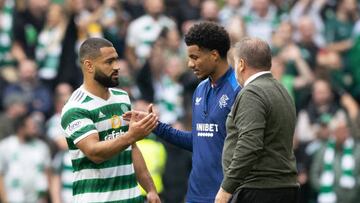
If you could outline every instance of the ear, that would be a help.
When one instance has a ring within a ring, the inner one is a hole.
[[[216,50],[212,50],[210,54],[211,54],[211,58],[215,61],[218,61],[220,58],[219,52]]]
[[[86,60],[83,61],[83,63],[84,67],[87,72],[92,73],[94,70],[93,65],[91,60],[86,59]]]
[[[241,73],[242,72],[245,70],[246,66],[245,61],[242,59],[240,59],[238,65],[238,69]]]

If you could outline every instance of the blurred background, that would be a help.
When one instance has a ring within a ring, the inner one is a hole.
[[[229,33],[233,44],[244,36],[260,37],[271,45],[273,55],[272,68],[273,75],[286,87],[295,102],[298,115],[296,131],[294,137],[294,146],[299,174],[297,179],[301,185],[300,203],[324,202],[327,198],[336,198],[326,202],[360,203],[360,115],[359,111],[360,89],[360,1],[356,0],[0,0],[0,202],[71,202],[71,164],[65,139],[60,124],[60,115],[62,107],[73,91],[81,85],[82,78],[78,60],[78,48],[87,37],[104,37],[113,43],[120,57],[120,87],[128,92],[134,109],[145,110],[148,103],[154,103],[162,121],[181,129],[190,130],[192,93],[199,82],[187,66],[186,46],[182,37],[193,24],[202,21],[212,21],[223,25]],[[138,143],[164,203],[184,203],[188,177],[191,167],[191,154],[150,135],[150,137]]]

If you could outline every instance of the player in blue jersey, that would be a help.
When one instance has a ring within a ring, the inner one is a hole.
[[[193,94],[192,105],[192,131],[182,131],[175,129],[169,125],[164,123],[159,123],[157,128],[153,131],[156,135],[177,146],[187,150],[192,151],[192,169],[190,174],[189,183],[186,200],[189,203],[205,203],[214,202],[218,189],[220,186],[223,176],[221,160],[223,146],[226,135],[225,121],[237,94],[240,90],[234,74],[234,70],[227,64],[227,53],[230,48],[230,43],[229,36],[223,27],[211,22],[203,22],[194,25],[185,36],[185,40],[187,47],[189,61],[188,62],[189,67],[199,79],[203,80],[198,86]],[[131,117],[131,112],[124,115],[126,117]],[[146,115],[146,112],[141,115]]]

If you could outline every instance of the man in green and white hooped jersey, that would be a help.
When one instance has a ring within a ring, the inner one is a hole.
[[[111,42],[100,38],[89,38],[81,45],[79,54],[84,80],[83,85],[74,92],[63,109],[62,114],[61,124],[66,133],[66,137],[71,156],[74,171],[73,192],[73,202],[143,202],[137,184],[137,180],[147,192],[148,202],[160,202],[152,179],[147,169],[141,153],[135,143],[145,137],[156,127],[158,118],[153,113],[139,121],[135,121],[136,114],[128,124],[124,122],[121,115],[125,112],[130,110],[130,101],[127,93],[121,90],[110,88],[118,85],[118,55]]]

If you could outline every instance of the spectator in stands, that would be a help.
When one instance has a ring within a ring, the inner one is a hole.
[[[219,13],[219,7],[217,1],[213,0],[206,0],[201,3],[200,18],[200,20],[205,21],[210,21],[217,22],[219,21],[218,17]]]
[[[272,4],[270,0],[252,0],[251,9],[246,12],[243,17],[245,22],[246,29],[249,36],[254,37],[258,37],[268,42],[271,42],[271,37],[272,33],[277,27],[280,22],[278,18],[277,17],[277,11],[276,7]]]
[[[37,74],[37,66],[35,62],[31,60],[25,60],[20,63],[19,68],[19,80],[17,83],[8,85],[4,92],[4,98],[11,94],[15,93],[23,95],[28,108],[30,112],[36,112],[40,113],[42,118],[44,119],[51,115],[52,107],[52,103],[51,94],[48,88],[41,83],[38,79]]]
[[[6,137],[15,133],[15,130],[14,123],[20,116],[24,115],[27,111],[27,107],[25,101],[26,97],[25,99],[23,95],[17,93],[13,93],[6,96],[3,101],[4,111],[5,112],[0,113],[0,140]]]
[[[233,45],[241,39],[247,35],[245,27],[245,23],[243,19],[239,16],[234,16],[236,17],[231,18],[225,27],[229,34],[231,43]]]
[[[232,18],[240,17],[244,14],[245,10],[243,9],[245,9],[242,3],[243,3],[243,0],[226,0],[225,4],[221,9],[219,12],[219,20],[222,25],[226,27],[228,25]]]
[[[73,171],[73,167],[72,167],[70,151],[68,149],[65,137],[65,135],[62,137],[57,137],[56,142],[60,150],[55,156],[53,162],[52,160],[51,169],[52,169],[50,191],[50,196],[52,203],[69,203],[73,202],[72,199]]]
[[[38,42],[36,48],[36,61],[38,64],[39,69],[38,71],[39,79],[51,89],[51,90],[55,88],[55,80],[58,74],[61,53],[62,51],[62,42],[66,29],[67,19],[64,10],[62,6],[58,4],[51,4],[47,13],[47,16],[45,26],[40,33],[38,38]]]
[[[26,0],[26,10],[17,12],[14,17],[14,29],[13,31],[14,35],[13,54],[17,61],[20,62],[26,59],[35,59],[35,48],[37,44],[39,35],[44,26],[46,17],[45,18],[49,3],[49,0]]]
[[[337,2],[336,12],[332,14],[334,15],[329,15],[325,16],[325,34],[328,45],[326,46],[329,50],[338,52],[342,53],[342,56],[345,57],[346,53],[352,46],[353,42],[351,38],[352,36],[355,23],[359,18],[359,12],[357,2],[356,0],[341,0]],[[346,60],[346,58],[343,59]]]
[[[126,42],[126,57],[130,64],[133,70],[137,70],[142,67],[144,63],[149,56],[151,51],[151,47],[158,37],[162,29],[166,27],[170,29],[174,29],[176,25],[173,20],[163,15],[164,5],[163,0],[144,0],[144,6],[147,13],[140,17],[130,23],[128,30]]]
[[[358,178],[360,169],[360,147],[358,143],[354,141],[353,135],[351,135],[348,124],[346,119],[335,119],[330,123],[331,137],[316,154],[312,162],[310,178],[313,188],[318,192],[317,201],[319,203],[334,203],[338,202],[345,203],[354,203],[360,201],[360,183]]]
[[[48,190],[50,174],[50,152],[48,146],[38,138],[39,134],[39,129],[32,115],[27,114],[17,119],[15,126],[16,134],[5,139],[0,142],[0,181],[0,191],[5,191],[4,193],[0,193],[0,198],[1,202],[27,202],[31,203],[40,202],[46,202]]]
[[[71,159],[70,153],[68,149],[65,137],[66,137],[64,132],[61,126],[61,111],[63,107],[67,101],[70,97],[73,90],[71,86],[65,83],[60,83],[55,89],[54,102],[55,100],[55,113],[47,122],[47,129],[46,134],[50,140],[50,141],[54,143],[57,151],[51,165],[52,166],[51,183],[50,188],[51,201],[54,203],[68,203],[72,202],[72,179],[73,179]]]
[[[71,95],[71,94],[73,90],[71,86],[69,84],[65,83],[61,83],[56,86],[54,94],[54,114],[47,120],[46,125],[46,134],[49,139],[50,140],[56,143],[56,146],[61,146],[61,143],[57,143],[57,141],[60,137],[62,138],[65,136],[61,126],[61,111],[63,107]],[[60,142],[62,142],[62,139],[60,139]],[[64,147],[60,147],[61,150]]]
[[[349,125],[351,128],[351,134],[355,137],[353,138],[359,139],[360,137],[360,110],[359,105],[353,97],[348,93],[344,93],[340,98],[340,102],[342,106],[346,111],[348,115],[350,120]]]
[[[306,0],[300,0],[295,3],[290,12],[290,19],[293,25],[298,25],[300,24],[299,20],[306,16],[307,18],[311,20],[312,25],[308,25],[308,28],[310,28],[307,33],[311,33],[311,34],[316,45],[321,47],[325,45],[325,40],[323,34],[325,28],[324,27],[324,23],[321,16],[321,10],[323,6],[326,1],[320,0],[316,1]],[[306,28],[305,27],[303,28],[299,28],[301,33],[302,32],[306,32]],[[299,33],[296,33],[296,38],[300,38]],[[301,25],[304,26],[306,25]]]
[[[113,43],[115,48],[119,54],[119,58],[125,58],[124,54],[125,50],[125,41],[127,29],[130,22],[130,14],[124,9],[120,5],[118,1],[114,0],[105,0],[102,7],[99,21],[102,27],[104,37]]]
[[[15,1],[9,0],[1,0],[0,3],[0,14],[1,18],[0,23],[0,55],[0,69],[4,68],[4,66],[13,66],[14,61],[13,57],[11,53],[11,49],[13,41],[13,21],[15,6]]]
[[[358,84],[354,84],[355,81],[359,79],[359,76],[355,74],[358,73],[356,69],[358,69],[357,65],[353,58],[358,58],[355,56],[359,53],[351,52],[352,49],[356,42],[356,36],[359,35],[359,31],[354,30],[355,24],[359,17],[359,11],[357,1],[353,0],[341,0],[336,3],[336,9],[333,13],[329,12],[325,16],[325,35],[327,42],[326,49],[330,51],[334,52],[340,55],[341,59],[342,67],[339,69],[331,71],[332,79],[333,81],[338,87],[350,92],[354,95],[359,95],[359,88]],[[358,89],[354,91],[352,89],[356,85]]]
[[[271,70],[274,77],[280,81],[285,87],[294,100],[296,99],[295,95],[296,91],[306,87],[310,85],[314,80],[314,76],[310,68],[306,62],[301,56],[300,49],[294,44],[288,46],[281,52],[279,56],[273,57],[272,62],[272,66]],[[286,63],[294,63],[295,70],[297,74],[292,74],[286,71]]]
[[[60,61],[59,68],[58,72],[62,74],[57,74],[56,83],[61,83],[63,82],[71,84],[72,87],[75,88],[79,87],[82,81],[82,75],[80,67],[77,62],[78,58],[78,47],[80,46],[79,27],[78,23],[79,23],[78,17],[84,12],[85,8],[85,4],[84,0],[65,0],[64,5],[68,18],[68,22],[66,26],[66,31],[62,43],[61,48],[62,46],[62,51],[60,57]]]
[[[301,110],[298,115],[298,119],[296,129],[296,135],[301,142],[308,142],[313,140],[317,137],[317,133],[319,133],[319,129],[321,121],[341,118],[345,118],[346,116],[343,110],[339,106],[334,99],[334,96],[330,85],[328,81],[320,79],[317,79],[314,83],[312,89],[312,97],[307,107]]]
[[[293,45],[294,43],[293,39],[294,29],[292,24],[288,21],[282,21],[279,25],[279,26],[273,34],[272,37],[271,44],[272,54],[275,56],[279,54],[283,49],[290,45]]]
[[[318,52],[321,45],[321,43],[317,42],[316,35],[316,28],[312,18],[308,16],[303,16],[298,19],[298,23],[296,25],[295,41],[298,46],[299,46],[301,50],[302,56],[306,61],[309,65],[312,70],[316,69],[315,68],[316,62],[316,55]]]

